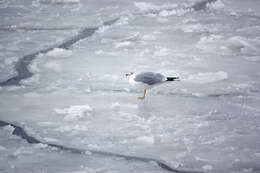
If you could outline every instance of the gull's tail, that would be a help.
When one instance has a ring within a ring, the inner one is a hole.
[[[167,80],[165,81],[179,81],[179,77],[168,77],[166,78]]]

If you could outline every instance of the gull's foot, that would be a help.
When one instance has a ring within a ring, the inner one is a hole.
[[[143,96],[139,97],[138,98],[138,99],[142,99],[142,100],[146,98]]]

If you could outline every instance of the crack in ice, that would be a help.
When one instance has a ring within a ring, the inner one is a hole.
[[[18,61],[16,65],[15,64],[15,68],[18,74],[16,76],[6,80],[7,81],[0,82],[0,86],[20,85],[20,81],[24,79],[29,78],[33,76],[33,73],[28,70],[28,66],[31,62],[32,60],[36,58],[36,56],[42,53],[46,53],[54,49],[55,48],[60,48],[67,49],[74,44],[79,41],[85,38],[92,36],[100,27],[105,26],[109,26],[115,23],[119,20],[120,20],[120,17],[114,19],[106,21],[99,27],[85,28],[79,31],[79,34],[75,35],[75,36],[70,38],[58,45],[55,45],[51,47],[37,51],[33,53],[26,55]],[[191,9],[195,11],[205,10],[208,4],[218,1],[216,0],[207,0],[199,2],[191,6],[184,9]],[[33,28],[20,27],[22,28],[17,28],[18,30],[21,29],[28,30],[26,29],[39,30],[48,30],[48,28]],[[69,28],[49,28],[49,30],[54,30],[58,29],[62,30],[63,29],[71,29]],[[158,14],[162,11],[158,11],[147,12],[150,13]],[[145,15],[142,13],[136,13],[133,15]],[[1,31],[1,29],[5,29],[9,30],[9,28],[0,28]],[[173,9],[163,9],[167,11]]]
[[[131,160],[136,161],[148,163],[154,162],[155,163],[161,168],[165,170],[170,172],[181,173],[201,173],[203,172],[194,171],[190,171],[175,169],[168,165],[162,161],[157,159],[144,157],[133,156],[115,153],[103,151],[92,150],[75,148],[71,147],[67,147],[62,145],[44,142],[41,141],[37,139],[32,136],[28,135],[24,129],[23,128],[12,123],[7,122],[3,121],[0,120],[0,127],[11,125],[14,129],[12,133],[14,135],[21,137],[21,138],[26,140],[28,143],[33,144],[44,144],[50,146],[48,147],[53,147],[62,150],[77,154],[84,154],[89,153],[98,155],[103,156],[114,157],[118,157],[123,158],[127,160]]]

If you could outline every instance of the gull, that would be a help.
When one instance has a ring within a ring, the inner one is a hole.
[[[138,88],[140,88],[144,90],[144,92],[143,96],[137,98],[141,99],[145,99],[146,93],[147,90],[159,85],[165,83],[169,81],[179,81],[179,77],[166,77],[160,73],[148,72],[143,72],[136,74],[132,72],[129,73],[125,73],[126,77],[128,77],[129,81],[130,84]]]

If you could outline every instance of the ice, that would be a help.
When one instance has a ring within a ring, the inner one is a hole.
[[[140,136],[142,137],[137,137],[136,140],[143,143],[154,144],[155,140],[154,142],[154,137],[150,136]]]
[[[54,61],[51,61],[45,64],[46,68],[49,68],[47,69],[51,70],[58,72],[61,72],[63,70],[61,66],[58,62]]]
[[[205,165],[202,167],[205,171],[209,171],[213,169],[214,168],[210,165]]]
[[[185,80],[187,81],[195,83],[198,83],[203,84],[215,82],[223,80],[228,79],[228,74],[226,72],[222,71],[220,71],[216,72],[200,73],[191,75]]]
[[[260,115],[260,85],[259,78],[260,46],[259,1],[247,0],[176,0],[172,2],[165,0],[136,1],[110,0],[95,1],[73,0],[27,0],[11,1],[0,1],[0,127],[0,172],[48,172],[62,173],[79,172],[152,172],[170,172],[166,166],[182,171],[218,173],[219,172],[247,172],[258,173],[260,160],[259,154],[260,150]],[[179,76],[180,81],[166,83],[147,91],[146,99],[142,100],[136,98],[143,94],[143,90],[130,86],[125,74],[129,72],[141,72],[150,71],[162,73],[166,76]],[[22,132],[26,132],[30,136],[36,138],[40,143],[30,144]],[[21,127],[24,131],[20,130],[13,125]]]
[[[207,5],[209,9],[214,10],[219,10],[224,8],[225,6],[223,2],[220,0],[218,0],[214,2]]]
[[[63,58],[70,57],[72,55],[72,51],[71,50],[67,50],[59,48],[55,48],[51,51],[50,51],[45,55],[57,58]]]
[[[1,146],[0,147],[0,151],[4,151],[7,150],[5,147]]]
[[[93,111],[93,109],[87,104],[85,105],[77,105],[71,106],[68,108],[64,108],[62,109],[58,108],[54,108],[54,111],[59,114],[63,114],[65,116],[64,119],[66,121],[80,120],[81,118],[91,116]]]

